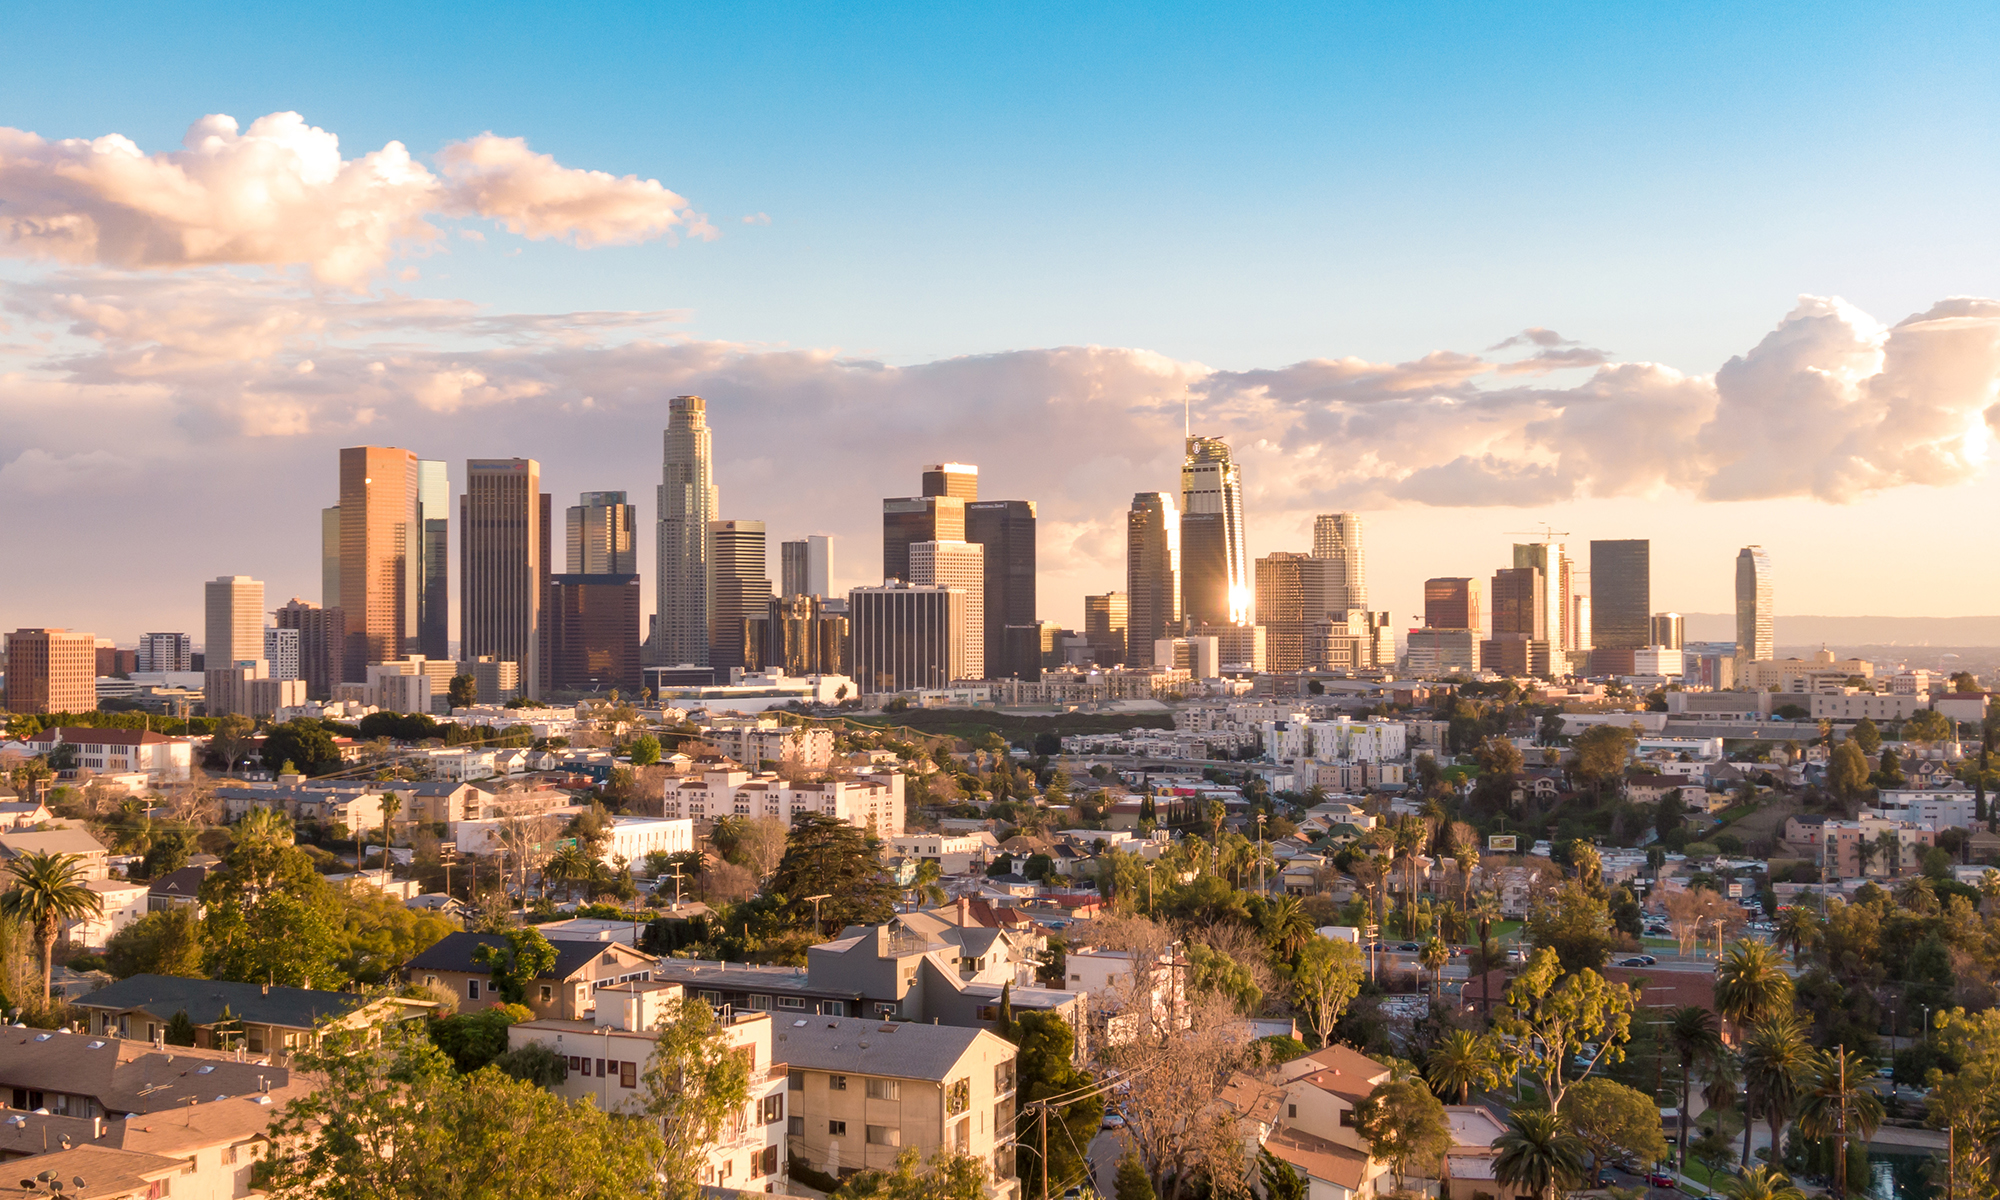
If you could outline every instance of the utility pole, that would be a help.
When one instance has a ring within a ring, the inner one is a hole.
[[[1836,1188],[1837,1194],[1842,1200],[1846,1199],[1846,1170],[1848,1154],[1847,1134],[1847,1099],[1845,1089],[1845,1065],[1846,1051],[1844,1044],[1838,1048],[1838,1113],[1839,1135],[1836,1149],[1837,1155]]]
[[[1049,1195],[1048,1184],[1048,1153],[1047,1149],[1048,1135],[1049,1105],[1045,1100],[1041,1105],[1041,1145],[1040,1150],[1041,1200],[1048,1200]]]
[[[819,894],[805,898],[814,905],[814,937],[823,936],[820,924],[820,904],[824,899],[831,898],[831,894]]]
[[[1266,892],[1264,850],[1264,831],[1267,815],[1260,811],[1257,815],[1257,823],[1259,836],[1258,841],[1259,896],[1267,896]]]

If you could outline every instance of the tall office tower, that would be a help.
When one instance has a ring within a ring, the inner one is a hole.
[[[401,658],[417,644],[420,550],[419,460],[412,452],[397,448],[366,446],[340,450],[340,607],[345,614],[345,643],[342,659],[342,682],[365,683],[367,664]],[[210,656],[208,666],[228,666]]]
[[[337,607],[341,602],[340,572],[342,548],[341,508],[337,505],[322,509],[322,606]]]
[[[1591,597],[1587,594],[1578,593],[1572,596],[1572,619],[1571,628],[1575,643],[1570,649],[1572,653],[1589,654],[1593,649],[1592,616]]]
[[[919,541],[965,541],[965,503],[962,498],[945,496],[920,496],[883,499],[883,580],[909,580],[909,545]]]
[[[1672,650],[1681,650],[1684,645],[1684,619],[1681,614],[1669,612],[1654,614],[1650,620],[1649,646],[1661,647]]]
[[[710,618],[708,587],[708,526],[719,514],[719,500],[712,473],[712,438],[705,419],[705,400],[694,395],[672,399],[668,426],[664,433],[662,482],[657,493],[656,611],[653,636],[647,639],[651,664],[709,666]]]
[[[447,464],[440,460],[418,460],[418,508],[420,561],[417,568],[418,592],[415,632],[417,652],[429,660],[449,659],[449,569],[448,564],[450,497]]]
[[[110,639],[97,639],[95,650],[95,671],[98,678],[114,677],[126,678],[137,671],[137,651],[117,648]]]
[[[985,602],[985,581],[988,574],[985,562],[985,547],[972,542],[913,542],[910,547],[910,584],[954,588],[966,593],[962,610],[967,626],[963,634],[966,645],[962,669],[967,679],[987,678],[986,648],[987,610]]]
[[[1153,667],[1154,643],[1179,633],[1182,620],[1179,510],[1170,494],[1160,492],[1136,493],[1128,514],[1127,605],[1127,664],[1136,667]]]
[[[965,506],[966,541],[984,547],[984,576],[980,638],[986,677],[1038,678],[1041,662],[1038,655],[1031,661],[1011,652],[1005,631],[1008,627],[1036,625],[1037,507],[1033,501],[970,501]]]
[[[831,538],[823,535],[810,535],[805,538],[781,543],[781,596],[809,596],[830,597],[831,567]]]
[[[1594,540],[1590,543],[1593,599],[1591,673],[1597,675],[1629,675],[1635,673],[1633,651],[1644,648],[1650,633],[1650,542],[1644,539]]]
[[[755,624],[758,669],[776,670],[793,677],[820,674],[847,674],[850,627],[845,599],[830,599],[811,593],[799,593],[771,600],[764,620]]]
[[[1558,590],[1558,624],[1551,626],[1552,649],[1561,653],[1567,658],[1589,648],[1579,643],[1579,632],[1575,624],[1575,599],[1580,589],[1581,577],[1573,561],[1559,546],[1556,565],[1557,577],[1554,582]],[[1572,670],[1579,664],[1569,663]]]
[[[978,469],[976,465],[956,463],[945,463],[926,466],[922,472],[921,491],[922,496],[955,498],[970,504],[978,499]]]
[[[1190,625],[1244,624],[1252,620],[1253,593],[1240,470],[1223,439],[1191,436],[1186,439],[1182,479],[1181,541],[1182,557],[1182,610]]]
[[[848,596],[852,636],[853,675],[863,695],[887,693],[919,688],[941,688],[966,677],[964,666],[968,642],[963,634],[967,626],[964,614],[965,594],[961,589],[896,583],[854,589]]]
[[[1774,643],[1773,579],[1769,554],[1760,546],[1752,545],[1740,549],[1736,565],[1736,636],[1737,656],[1748,661],[1769,660],[1775,658]]]
[[[1347,610],[1336,607],[1346,590],[1340,583],[1344,568],[1337,559],[1287,552],[1274,552],[1255,561],[1257,622],[1266,629],[1265,661],[1270,672],[1297,672],[1312,666],[1310,648],[1317,626],[1337,617],[1344,621]]]
[[[544,621],[549,631],[547,677],[549,690],[595,694],[615,688],[632,697],[644,686],[640,658],[641,578],[636,572],[620,573],[567,573],[550,575]]]
[[[1480,581],[1470,577],[1441,577],[1425,580],[1425,628],[1480,630],[1483,618]]]
[[[295,629],[299,631],[299,676],[305,680],[309,699],[324,700],[331,698],[333,684],[341,682],[345,637],[345,613],[341,608],[322,608],[294,596],[290,602],[274,611],[275,625],[280,629]]]
[[[519,663],[523,695],[538,699],[544,692],[544,615],[552,544],[550,496],[540,490],[539,462],[532,459],[469,459],[466,464],[466,490],[460,495],[460,656],[468,659],[487,656]]]
[[[278,627],[263,629],[263,644],[261,657],[268,663],[268,678],[279,680],[303,680],[301,656],[302,645],[301,630]]]
[[[708,662],[724,680],[729,669],[750,667],[747,622],[765,616],[773,593],[768,571],[765,524],[757,520],[716,520],[709,523],[708,588],[711,627]]]
[[[1545,577],[1541,570],[1532,566],[1498,569],[1490,582],[1491,636],[1480,644],[1481,666],[1503,674],[1522,676],[1549,676],[1553,669],[1548,635]]]
[[[575,575],[637,574],[636,541],[636,510],[623,491],[582,492],[579,504],[568,508],[566,514],[566,572]]]
[[[1514,568],[1535,568],[1542,576],[1544,638],[1551,643],[1551,673],[1567,674],[1568,666],[1564,651],[1565,632],[1568,621],[1568,596],[1563,587],[1568,576],[1568,562],[1562,542],[1545,541],[1540,543],[1514,544],[1512,550]]]
[[[6,635],[5,708],[13,714],[83,713],[96,709],[95,636],[56,628],[21,628]]]
[[[184,672],[192,670],[192,642],[189,634],[174,632],[142,634],[136,650],[136,670],[141,673]]]
[[[1317,516],[1315,522],[1313,557],[1331,560],[1339,564],[1335,584],[1341,589],[1335,611],[1367,608],[1367,597],[1362,522],[1358,514],[1344,512]]]
[[[1115,591],[1099,595],[1085,595],[1084,600],[1084,635],[1097,665],[1106,667],[1122,665],[1127,659],[1128,599],[1126,592]]]
[[[264,658],[264,584],[247,576],[229,576],[205,583],[205,662],[209,668],[226,667],[242,662],[251,662]]]

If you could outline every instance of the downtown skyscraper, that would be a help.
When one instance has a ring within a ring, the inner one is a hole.
[[[420,502],[422,466],[415,453],[400,448],[365,446],[340,449],[338,514],[322,523],[324,532],[337,532],[339,606],[345,614],[341,676],[347,682],[364,682],[367,664],[394,660],[417,650],[425,576],[423,558],[423,512]]]
[[[1127,578],[1127,665],[1154,666],[1156,641],[1178,635],[1182,627],[1180,513],[1172,496],[1162,492],[1135,493],[1128,515]]]
[[[649,664],[709,666],[710,625],[709,580],[709,524],[719,516],[719,501],[713,478],[711,433],[705,420],[705,401],[699,396],[680,396],[670,402],[669,423],[663,435],[662,481],[657,493],[656,611],[652,635],[646,644]]]
[[[1313,557],[1331,560],[1337,564],[1334,579],[1336,611],[1367,609],[1368,605],[1361,518],[1355,512],[1320,514],[1315,519]]]
[[[1241,472],[1222,438],[1187,436],[1181,486],[1181,566],[1183,615],[1191,625],[1239,625],[1251,622],[1255,594],[1248,555]]]
[[[1651,636],[1650,543],[1647,539],[1611,539],[1590,541],[1590,569],[1593,592],[1590,636],[1592,644],[1590,671],[1596,675],[1627,675],[1635,672],[1635,652],[1646,647]]]
[[[1736,564],[1735,591],[1736,607],[1736,657],[1741,661],[1765,661],[1775,658],[1772,566],[1769,555],[1761,546],[1752,545],[1740,549]]]
[[[486,657],[518,663],[521,694],[538,699],[544,692],[545,614],[553,544],[551,496],[540,490],[539,463],[534,459],[468,459],[465,491],[460,498],[460,601],[461,659],[470,660]]]

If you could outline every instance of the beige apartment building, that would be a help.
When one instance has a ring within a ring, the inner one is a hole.
[[[663,784],[663,817],[711,820],[723,816],[773,817],[788,823],[804,812],[834,816],[886,841],[904,832],[904,777],[894,770],[860,774],[856,778],[808,783],[791,783],[770,772],[753,773],[738,769],[668,777]]]
[[[851,1018],[799,1015],[777,1022],[772,1051],[788,1065],[788,1138],[791,1156],[837,1179],[862,1170],[891,1168],[901,1151],[914,1148],[923,1159],[944,1150],[969,1156],[986,1166],[993,1195],[1008,1200],[1019,1193],[1014,1161],[1016,1048],[988,1029]]]
[[[597,992],[594,1018],[580,1020],[542,1019],[517,1023],[509,1028],[509,1049],[517,1049],[532,1043],[546,1046],[563,1057],[569,1074],[551,1090],[570,1101],[587,1099],[605,1112],[637,1111],[645,1104],[644,1073],[657,1039],[656,1026],[662,1014],[685,994],[680,984],[646,980],[607,987]],[[735,1113],[712,1145],[698,1182],[703,1185],[762,1192],[768,1183],[781,1183],[786,1171],[787,1065],[774,1059],[772,1016],[761,1013],[735,1013],[721,1019],[720,1031],[728,1047],[745,1057],[749,1072],[749,1095],[743,1110]]]
[[[44,714],[58,712],[87,712],[96,709],[96,639],[92,634],[57,628],[20,628],[6,636],[5,707],[13,714]]]

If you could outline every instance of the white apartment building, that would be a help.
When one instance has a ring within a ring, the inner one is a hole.
[[[886,839],[888,846],[895,854],[924,861],[936,862],[943,875],[965,874],[984,861],[988,840],[977,835],[930,834],[904,834]]]
[[[620,857],[636,868],[649,853],[683,854],[694,850],[693,822],[686,818],[618,817],[613,820],[602,859],[607,865],[615,865],[615,860]]]
[[[1931,705],[1928,694],[1881,694],[1853,691],[1845,691],[1837,694],[1817,693],[1811,696],[1810,715],[1813,720],[1857,721],[1865,718],[1877,722],[1905,720]]]
[[[268,662],[270,678],[278,680],[293,680],[302,678],[301,669],[301,630],[294,628],[265,628],[263,632],[263,657]]]
[[[676,819],[709,820],[732,815],[776,818],[788,823],[799,814],[810,812],[833,816],[886,840],[904,833],[904,780],[899,771],[861,772],[855,779],[790,784],[773,773],[752,773],[742,770],[714,770],[667,778],[663,790],[663,816]]]
[[[725,755],[750,768],[758,768],[767,762],[783,764],[810,771],[824,770],[831,764],[834,754],[834,733],[830,728],[802,726],[784,727],[771,719],[751,724],[704,728],[703,737]]]
[[[60,727],[43,730],[26,740],[35,754],[46,754],[58,744],[75,746],[77,769],[94,773],[144,772],[153,782],[187,780],[192,771],[193,738],[172,738],[145,730],[80,727]]]
[[[587,1100],[605,1112],[635,1112],[644,1105],[644,1072],[657,1040],[656,1025],[663,1012],[685,994],[679,983],[635,981],[607,986],[595,991],[595,1015],[589,1020],[540,1019],[516,1023],[507,1030],[510,1050],[540,1043],[564,1058],[569,1071],[564,1081],[550,1089],[567,1100]],[[749,1098],[710,1147],[698,1182],[704,1185],[763,1192],[767,1184],[782,1184],[787,1170],[787,1065],[774,1059],[772,1019],[769,1013],[736,1013],[719,1026],[726,1044],[746,1057],[750,1072]]]
[[[1872,808],[1863,811],[1862,816],[1874,816],[1884,820],[1933,825],[1937,829],[1950,828],[1970,829],[1974,819],[1975,803],[1974,793],[1964,791],[1882,790]]]

